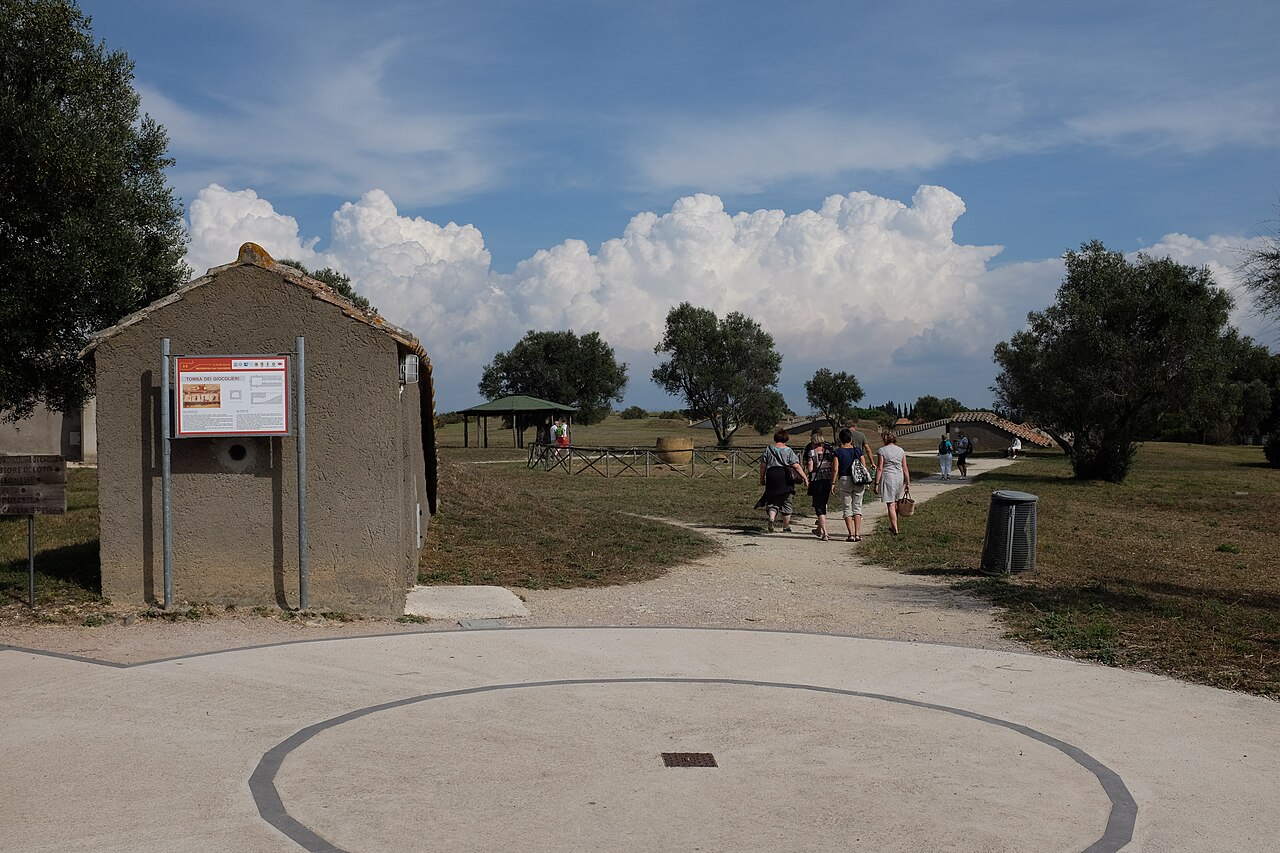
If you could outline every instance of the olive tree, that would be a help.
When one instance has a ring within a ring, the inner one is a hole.
[[[1232,298],[1215,284],[1209,271],[1139,254],[1134,262],[1094,241],[1064,256],[1066,271],[1054,305],[1028,315],[1028,327],[995,347],[994,359],[1000,370],[993,390],[1000,406],[1030,420],[1053,437],[1069,456],[1076,477],[1121,482],[1129,470],[1139,437],[1160,421],[1202,411],[1222,380],[1226,366],[1222,354],[1229,332],[1227,321]]]
[[[596,331],[579,336],[572,331],[530,331],[509,350],[496,353],[485,367],[478,387],[481,394],[491,400],[505,395],[525,394],[578,408],[576,422],[587,425],[603,420],[612,409],[612,402],[621,402],[628,379],[626,363],[618,363],[613,349]]]
[[[165,179],[167,135],[149,116],[139,117],[139,97],[133,87],[133,65],[127,55],[95,41],[87,18],[71,0],[0,0],[0,221],[0,419],[15,420],[29,415],[40,401],[60,412],[78,409],[92,390],[92,367],[76,357],[91,334],[174,290],[190,274],[183,261],[186,240],[179,207]]]
[[[773,338],[754,319],[734,311],[721,320],[711,310],[696,307],[686,302],[672,309],[667,316],[664,336],[655,349],[656,354],[667,353],[669,358],[652,371],[653,381],[670,393],[685,398],[687,411],[693,418],[710,418],[719,446],[726,447],[740,425],[749,424],[761,434],[768,433],[785,414],[787,404],[778,389],[782,358],[775,348]]]
[[[827,368],[821,368],[816,371],[812,379],[805,381],[806,396],[809,405],[829,423],[834,433],[846,422],[857,417],[858,413],[856,405],[864,396],[864,392],[855,376],[845,372],[834,372]]]
[[[373,315],[378,313],[378,309],[364,296],[357,291],[352,284],[350,277],[329,267],[317,270],[308,269],[305,265],[295,259],[281,259],[278,263],[297,269],[307,276],[323,283],[345,298],[367,315]]]
[[[1244,257],[1239,270],[1244,288],[1253,297],[1255,310],[1261,315],[1280,320],[1280,229],[1275,228],[1274,219],[1270,233],[1264,235],[1258,243],[1244,251]]]

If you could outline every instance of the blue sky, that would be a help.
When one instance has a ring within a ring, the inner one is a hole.
[[[144,107],[170,131],[173,186],[189,207],[192,265],[199,269],[231,260],[239,243],[255,239],[275,254],[343,268],[389,317],[420,335],[435,362],[442,411],[472,404],[482,363],[531,328],[599,329],[632,366],[627,404],[675,406],[647,380],[666,309],[682,300],[752,314],[774,334],[785,357],[782,389],[793,409],[805,410],[802,383],[821,365],[855,372],[872,402],[931,393],[982,406],[990,401],[991,349],[1054,297],[1062,252],[1095,237],[1124,252],[1145,249],[1211,268],[1226,287],[1240,247],[1259,234],[1280,198],[1280,3],[1076,3],[434,2],[133,2],[85,3],[96,35],[133,57]],[[1236,318],[1249,333],[1259,329],[1242,303]]]

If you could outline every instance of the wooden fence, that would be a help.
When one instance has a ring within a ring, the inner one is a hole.
[[[718,476],[727,479],[758,477],[762,450],[706,448],[678,449],[663,451],[641,447],[590,447],[572,446],[564,448],[542,443],[530,444],[527,467],[550,471],[561,471],[570,475],[592,473],[603,477],[676,475],[688,477]],[[687,456],[688,462],[668,462],[662,456],[679,458]]]

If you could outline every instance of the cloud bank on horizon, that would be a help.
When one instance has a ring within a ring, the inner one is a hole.
[[[1003,247],[958,244],[952,228],[966,209],[962,198],[942,186],[920,186],[909,204],[863,192],[829,196],[817,208],[789,214],[777,209],[729,213],[718,196],[699,193],[678,199],[666,213],[637,212],[619,236],[604,241],[594,253],[584,241],[571,239],[533,254],[508,273],[495,272],[481,232],[475,227],[402,216],[388,193],[376,188],[333,212],[328,242],[301,234],[296,220],[250,189],[234,191],[210,183],[190,205],[188,262],[197,272],[232,261],[243,241],[256,241],[276,257],[342,270],[387,319],[418,334],[435,365],[439,407],[443,412],[473,404],[482,367],[495,352],[507,349],[529,329],[597,330],[632,367],[627,401],[651,407],[675,406],[648,379],[668,309],[685,300],[723,315],[738,310],[758,320],[773,336],[784,358],[783,391],[793,410],[806,410],[802,384],[819,366],[854,372],[868,392],[864,404],[885,400],[911,401],[923,393],[957,397],[971,406],[990,403],[993,346],[1024,325],[1026,313],[1050,305],[1063,271],[1060,258],[992,267]],[[1146,251],[1184,263],[1209,266],[1220,285],[1231,288],[1244,237],[1167,235]],[[1234,321],[1248,334],[1259,330],[1238,294]]]

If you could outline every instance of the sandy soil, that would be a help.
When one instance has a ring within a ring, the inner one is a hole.
[[[527,602],[531,617],[507,620],[508,625],[551,626],[615,625],[732,627],[826,632],[858,636],[950,643],[983,648],[1020,649],[1025,647],[1004,638],[990,605],[951,591],[944,582],[928,577],[906,575],[868,564],[858,558],[859,544],[844,542],[844,525],[837,513],[831,520],[832,541],[824,542],[809,534],[811,519],[796,519],[793,534],[765,534],[705,526],[692,527],[715,539],[722,547],[708,558],[674,568],[661,578],[633,585],[590,589],[516,590]],[[75,625],[0,625],[0,644],[125,663],[263,644],[429,630],[460,629],[454,620],[417,624],[370,618],[344,623],[320,619],[283,620],[239,612],[179,622],[140,617],[128,625],[112,624],[94,628]],[[921,504],[945,489],[968,487],[971,481],[944,481],[924,474],[936,469],[927,455],[914,456],[913,496]],[[889,535],[883,504],[869,500],[864,508],[864,536]],[[971,473],[1010,463],[999,460],[975,460]],[[911,520],[903,521],[903,535],[911,535]]]

